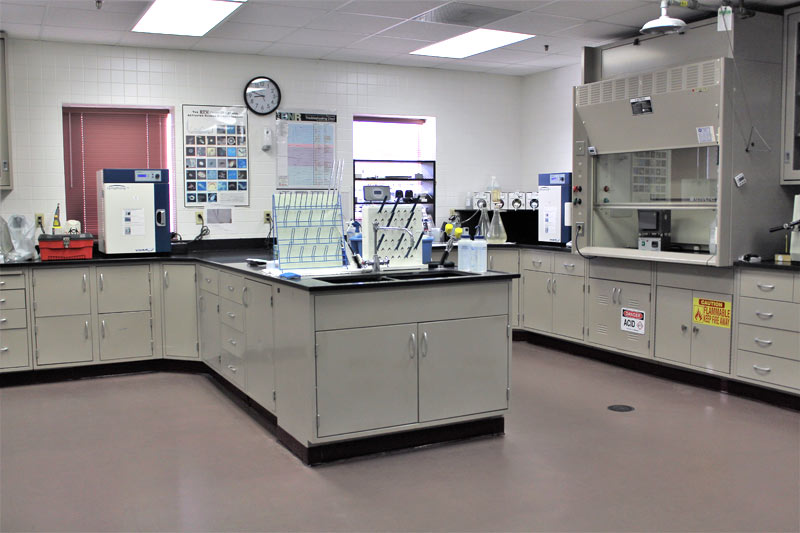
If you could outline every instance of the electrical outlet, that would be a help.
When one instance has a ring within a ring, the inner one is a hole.
[[[41,226],[43,229],[44,225],[44,214],[40,213],[36,213],[35,216],[35,223],[37,228]]]
[[[196,212],[195,215],[195,219],[196,225],[204,225],[204,217],[202,212]]]
[[[576,235],[580,236],[584,234],[584,223],[582,222],[576,222]]]
[[[263,218],[264,220],[264,224],[272,224],[272,222],[271,211],[265,209]]]

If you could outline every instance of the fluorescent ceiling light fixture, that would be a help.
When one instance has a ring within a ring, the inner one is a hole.
[[[247,0],[155,0],[132,30],[136,32],[191,36],[203,36],[243,4]]]
[[[535,37],[535,35],[485,29],[477,29],[470,32],[430,45],[412,52],[410,54],[459,59],[467,57]]]

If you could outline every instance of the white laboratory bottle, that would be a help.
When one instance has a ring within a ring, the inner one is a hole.
[[[479,273],[485,273],[487,270],[487,262],[488,248],[486,239],[482,236],[477,236],[473,243],[473,255],[472,272]]]
[[[461,238],[458,242],[458,270],[470,272],[472,268],[473,250],[472,242],[468,236]]]
[[[718,243],[717,234],[717,226],[716,215],[709,227],[709,253],[714,256],[717,252],[717,241]]]

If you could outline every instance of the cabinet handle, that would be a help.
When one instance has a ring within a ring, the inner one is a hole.
[[[207,282],[206,283],[210,284],[211,283],[211,279],[207,277],[203,279]]]
[[[234,373],[236,373],[238,368],[232,365],[227,365],[227,368],[233,372]]]
[[[757,283],[758,288],[765,291],[769,291],[774,290],[775,286],[776,285],[769,284],[765,284]]]
[[[0,281],[0,286],[4,286],[6,283],[5,281]]]
[[[700,331],[699,328],[696,326],[692,326],[692,330],[694,334],[700,333],[698,332]]]
[[[7,318],[0,318],[0,323],[4,323],[7,322]]]
[[[89,326],[88,321],[85,321],[84,335],[85,339],[87,339],[88,341],[89,335]]]
[[[168,271],[165,270],[164,273],[164,287],[167,288],[169,287]]]
[[[757,373],[766,373],[764,374],[771,372],[771,368],[769,367],[762,367],[755,364],[754,363],[753,368]]]
[[[228,290],[232,292],[236,289],[233,286],[229,285],[227,285]]]
[[[541,266],[542,264],[542,260],[534,260],[536,259],[532,260],[532,264],[536,266]]]
[[[241,298],[243,306],[247,307],[247,301],[246,296],[247,292],[247,288],[245,285],[242,290],[242,294]]]
[[[549,293],[551,293],[551,285],[552,279],[548,279],[546,285],[546,291]]]
[[[86,292],[87,286],[87,275],[84,273],[82,277],[82,288],[83,292]]]
[[[411,333],[409,341],[410,349],[410,358],[414,360],[416,350],[416,346],[417,342],[416,339],[416,335],[415,333]]]
[[[229,343],[234,346],[238,345],[237,344],[237,342],[233,339],[229,339]]]
[[[772,313],[767,313],[759,311],[754,312],[759,318],[766,319],[770,319],[775,315]]]
[[[105,274],[101,273],[99,278],[100,284],[99,282],[100,287],[99,287],[102,292],[104,288],[104,275]]]
[[[622,305],[621,293],[622,289],[623,288],[617,288],[617,303],[620,305]]]
[[[5,352],[9,350],[9,348],[7,347],[2,347],[1,349],[0,347],[0,352]]]
[[[7,301],[5,300],[7,299],[3,298],[1,299],[0,300],[0,304],[4,303]]]
[[[421,353],[422,357],[426,357],[427,356],[428,348],[428,337],[427,332],[423,332],[422,345],[422,349]]]
[[[563,264],[564,268],[570,269],[574,269],[576,265],[574,264],[569,264],[565,263]]]
[[[556,292],[556,287],[557,279],[553,279],[552,284],[552,293],[555,294]]]
[[[769,340],[761,339],[755,336],[754,341],[758,344],[766,346],[769,346],[773,344],[773,340]]]
[[[229,312],[228,311],[227,316],[229,316],[231,318],[235,318],[235,313]]]
[[[489,255],[489,270],[493,270],[493,256],[491,255]]]
[[[199,298],[199,307],[201,312],[204,311],[205,311],[205,305],[204,298],[205,297],[201,296]]]
[[[617,303],[616,298],[616,293],[617,289],[616,288],[612,288],[612,303],[616,304]]]
[[[105,338],[106,335],[105,330],[105,320],[101,320],[101,337],[104,338]]]
[[[684,324],[682,324],[681,326],[681,330],[684,334],[688,329],[688,327]]]

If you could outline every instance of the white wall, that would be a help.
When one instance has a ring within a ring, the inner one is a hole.
[[[264,74],[278,81],[283,93],[281,108],[327,110],[338,112],[337,157],[346,161],[347,177],[352,175],[352,114],[434,115],[437,120],[437,221],[452,207],[462,207],[467,192],[483,188],[493,173],[507,190],[520,187],[523,170],[523,118],[519,112],[524,79],[517,77],[453,71],[231,54],[17,40],[10,40],[8,74],[12,166],[15,182],[14,190],[0,196],[0,215],[46,213],[48,225],[57,202],[65,203],[61,109],[64,104],[98,104],[172,106],[176,109],[176,149],[182,149],[181,104],[241,105],[243,85],[253,76]],[[261,221],[263,210],[270,209],[276,170],[274,154],[260,151],[260,129],[275,119],[249,115],[251,180],[250,208],[234,208],[232,224],[211,226],[211,238],[264,237],[266,228]],[[195,236],[194,209],[182,208],[183,182],[179,180],[178,230],[186,239]],[[180,156],[176,162],[176,174],[182,175]],[[345,183],[350,195],[351,181]]]
[[[524,79],[522,94],[522,136],[524,143],[522,150],[523,179],[525,185],[538,184],[538,173],[572,171],[572,87],[580,84],[580,65],[575,65],[531,75]]]

